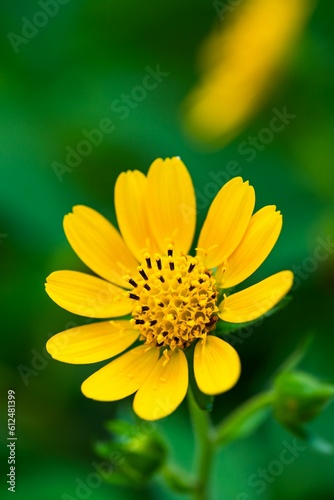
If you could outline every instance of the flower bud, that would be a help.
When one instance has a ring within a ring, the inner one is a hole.
[[[96,453],[106,459],[112,460],[116,453],[118,458],[116,465],[114,462],[114,468],[110,477],[106,478],[108,482],[117,483],[142,485],[149,481],[152,475],[159,470],[164,463],[166,458],[167,452],[166,446],[162,439],[158,434],[151,426],[144,422],[140,424],[136,425],[118,421],[113,421],[108,423],[107,428],[116,436],[109,441],[95,444],[95,449]]]
[[[334,385],[323,382],[312,376],[303,372],[293,371],[281,373],[276,379],[274,384],[275,392],[275,396],[273,406],[275,415],[278,421],[288,428],[296,430],[303,424],[313,419],[318,416],[325,406],[334,396]]]

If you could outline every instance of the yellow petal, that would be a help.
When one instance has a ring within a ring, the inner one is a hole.
[[[144,174],[138,171],[128,171],[120,174],[115,185],[115,206],[118,224],[122,235],[128,247],[139,262],[143,261],[145,252],[153,253],[159,251],[150,229],[146,208],[147,197],[151,195],[147,190],[147,179]]]
[[[126,397],[134,393],[144,382],[149,377],[157,362],[159,354],[159,350],[154,348],[147,351],[147,346],[142,345],[129,351],[99,370],[84,381],[81,387],[82,393],[87,397],[95,400],[104,401],[115,401]]]
[[[75,271],[55,271],[47,278],[46,291],[53,301],[61,307],[72,313],[93,318],[106,318],[123,316],[131,312],[133,305],[133,301],[126,297],[124,290],[99,278]]]
[[[150,167],[148,174],[148,192],[147,203],[149,220],[151,225],[152,231],[162,253],[166,253],[168,244],[172,243],[177,253],[187,254],[191,246],[194,235],[196,222],[196,203],[194,190],[191,178],[187,169],[179,157],[174,157],[163,160],[159,159],[155,160]]]
[[[244,235],[252,215],[255,203],[255,193],[253,187],[248,185],[248,181],[244,183],[241,177],[236,177],[224,185],[220,190],[212,203],[201,231],[198,243],[198,253],[204,256],[205,263],[210,268],[215,267],[228,258],[236,248]]]
[[[223,340],[209,334],[205,341],[200,341],[195,345],[194,360],[194,373],[197,384],[200,390],[206,394],[213,395],[219,394],[228,390],[234,386],[238,380],[240,375],[241,367],[239,356],[233,347]]]
[[[132,255],[118,232],[109,221],[96,211],[86,206],[75,206],[72,213],[68,214],[64,219],[64,228],[66,236],[73,249],[80,258],[90,269],[103,278],[124,287],[129,287],[128,283],[122,279],[126,275],[135,273],[138,264]]]
[[[171,353],[169,361],[165,356],[161,357],[150,375],[138,391],[134,399],[133,407],[138,416],[146,420],[157,420],[169,415],[180,405],[186,394],[188,386],[188,369],[186,357],[182,351],[178,349]]]
[[[222,320],[233,323],[241,323],[251,321],[265,314],[269,311],[287,294],[293,283],[293,273],[290,271],[282,271],[244,290],[231,295],[225,298],[219,306],[220,313],[218,315]]]
[[[187,99],[187,123],[191,131],[202,140],[223,145],[230,141],[245,125],[265,100],[285,65],[294,43],[300,34],[315,2],[306,0],[248,0],[243,2],[217,2],[217,10],[224,18],[224,22],[220,24],[221,28],[216,29],[207,42],[202,53],[203,78],[201,82]],[[272,131],[277,133],[285,125],[274,117],[270,124]],[[231,17],[231,22],[228,22],[228,13],[225,20],[226,7],[238,3]],[[242,144],[247,145],[245,140]]]
[[[134,330],[125,319],[120,321],[109,321],[90,324],[69,329],[55,335],[47,342],[46,349],[53,358],[67,363],[78,364],[95,363],[115,356],[127,349],[138,338],[139,334],[138,330]]]
[[[218,276],[215,278],[220,282],[220,286],[224,288],[230,288],[240,283],[256,271],[268,256],[275,244],[281,231],[282,225],[282,217],[279,211],[276,211],[276,206],[265,206],[253,215],[245,234],[241,242],[233,253],[223,265],[225,268],[220,281]]]

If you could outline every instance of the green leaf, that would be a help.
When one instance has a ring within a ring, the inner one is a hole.
[[[134,426],[134,425],[129,422],[120,420],[109,420],[105,425],[105,427],[110,433],[115,434],[119,436],[124,437],[124,435],[129,435],[133,432]]]
[[[298,366],[300,362],[306,354],[313,340],[313,334],[309,333],[303,338],[298,346],[284,362],[278,370],[279,373],[287,372],[291,371]]]
[[[316,451],[322,454],[329,455],[334,455],[334,445],[320,436],[317,435],[312,433],[308,433],[307,437],[307,441],[310,446]]]
[[[319,453],[327,455],[334,455],[334,445],[330,442],[318,435],[310,431],[304,427],[295,425],[289,428],[290,432],[294,434],[300,439],[304,440],[310,448]]]
[[[232,441],[244,438],[254,432],[265,420],[269,415],[273,399],[273,392],[267,392],[258,395],[248,401],[242,405],[225,418],[220,424],[217,429],[217,435],[216,442],[221,446],[226,445]]]
[[[174,465],[167,465],[162,468],[161,473],[162,477],[171,490],[177,493],[183,494],[186,493],[190,493],[193,489],[191,486],[190,479],[187,477],[185,477],[185,472],[179,469]]]

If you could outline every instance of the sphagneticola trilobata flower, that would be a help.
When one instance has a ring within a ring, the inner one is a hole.
[[[192,180],[180,157],[154,160],[146,176],[140,171],[128,171],[120,174],[115,185],[115,206],[119,231],[99,212],[79,204],[64,219],[65,234],[74,251],[95,275],[72,271],[55,271],[47,278],[46,291],[58,305],[71,312],[85,317],[104,320],[66,330],[52,337],[47,344],[47,350],[55,359],[74,364],[92,363],[115,358],[83,382],[82,391],[85,396],[100,401],[115,401],[135,393],[133,408],[142,419],[155,420],[171,414],[184,399],[188,388],[188,363],[185,350],[193,348],[193,367],[196,383],[203,394],[214,395],[227,391],[235,385],[240,375],[240,361],[237,352],[229,343],[215,335],[217,322],[242,323],[251,321],[265,314],[283,298],[293,283],[293,274],[289,271],[279,272],[254,285],[234,293],[229,291],[254,273],[267,257],[276,242],[282,228],[282,216],[275,206],[266,206],[254,213],[255,199],[254,189],[240,177],[233,178],[222,187],[211,204],[193,255],[189,254],[193,241],[196,223],[196,202]]]

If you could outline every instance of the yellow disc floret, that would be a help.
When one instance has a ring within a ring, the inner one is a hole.
[[[172,247],[170,245],[166,256],[154,255],[154,260],[149,254],[145,254],[145,263],[138,268],[140,279],[127,278],[128,282],[133,286],[133,290],[128,295],[137,302],[133,310],[131,324],[141,331],[141,338],[147,345],[159,347],[167,346],[172,349],[188,347],[195,339],[204,338],[207,333],[214,328],[218,318],[214,315],[218,310],[216,304],[217,298],[216,281],[209,270],[205,267],[199,257],[195,258],[187,255],[174,256]]]

